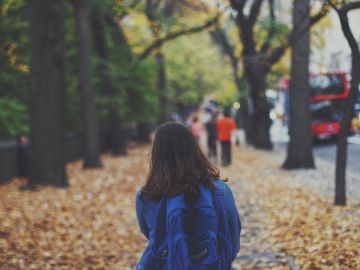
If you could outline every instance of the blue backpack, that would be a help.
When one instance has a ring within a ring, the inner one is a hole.
[[[163,196],[157,209],[154,236],[150,240],[148,247],[149,251],[144,253],[136,270],[227,270],[231,269],[231,243],[229,231],[229,227],[226,216],[226,209],[215,194],[209,189],[203,186],[199,186],[199,195],[196,199],[186,200],[183,194],[173,197],[169,197]]]

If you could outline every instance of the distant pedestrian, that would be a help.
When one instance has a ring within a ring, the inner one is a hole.
[[[17,156],[18,172],[18,176],[21,177],[27,177],[29,172],[29,158],[30,154],[28,140],[25,134],[21,133],[20,132],[17,136]]]
[[[231,138],[233,130],[236,128],[236,124],[234,120],[231,116],[230,113],[230,109],[226,108],[224,110],[223,117],[217,121],[218,140],[220,141],[221,149],[221,153],[222,165],[225,166],[231,164]]]
[[[200,140],[200,137],[201,133],[202,125],[197,116],[194,116],[192,119],[190,129],[191,127],[191,131],[197,142],[201,141]]]
[[[208,156],[210,160],[213,159],[216,163],[217,153],[217,137],[218,139],[217,125],[216,120],[217,122],[217,115],[215,114],[213,114],[208,122],[206,123],[207,137]]]
[[[225,182],[219,179],[219,170],[210,163],[189,130],[181,124],[175,123],[167,123],[160,126],[156,132],[151,152],[151,163],[146,183],[136,195],[136,209],[139,226],[141,231],[148,240],[148,244],[144,251],[136,268],[138,270],[158,270],[213,269],[230,270],[239,250],[241,225],[239,216],[231,189]]]

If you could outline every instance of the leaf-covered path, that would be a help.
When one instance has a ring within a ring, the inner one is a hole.
[[[18,191],[22,181],[16,180],[0,187],[0,269],[133,269],[146,243],[137,226],[135,211],[135,192],[144,183],[147,169],[148,146],[133,146],[127,157],[115,158],[104,155],[104,169],[82,171],[80,161],[68,165],[68,171],[71,187],[67,189],[57,189],[50,187],[41,188],[35,191]],[[359,269],[360,265],[359,245],[360,241],[360,206],[350,202],[350,206],[341,208],[332,206],[332,198],[321,195],[316,190],[300,186],[302,179],[315,174],[310,171],[286,172],[280,170],[276,152],[261,152],[242,146],[234,149],[234,164],[221,170],[223,176],[228,177],[239,208],[243,226],[241,238],[241,250],[234,265],[235,269]]]

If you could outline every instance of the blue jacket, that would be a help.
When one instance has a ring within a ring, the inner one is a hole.
[[[241,225],[239,216],[233,195],[231,190],[227,184],[223,181],[215,180],[214,184],[216,188],[216,196],[220,196],[220,201],[223,202],[227,211],[226,215],[229,223],[231,236],[232,246],[232,260],[235,260],[236,256],[239,251],[240,245],[240,237]],[[136,205],[137,217],[141,232],[145,235],[145,237],[149,240],[153,238],[155,223],[156,215],[156,211],[158,204],[158,202],[153,201],[145,199],[143,201],[141,198],[141,192],[136,193]],[[148,246],[144,252],[147,252]]]

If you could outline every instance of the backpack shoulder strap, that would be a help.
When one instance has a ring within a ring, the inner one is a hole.
[[[192,205],[192,206],[196,206],[197,208],[205,206],[214,207],[213,200],[213,195],[211,190],[202,185],[199,185],[199,195],[198,197]],[[167,217],[169,217],[174,211],[179,210],[184,210],[189,207],[184,197],[184,194],[180,194],[178,195],[173,197],[169,197],[168,199],[167,206]]]
[[[163,196],[160,201],[158,207],[157,207],[155,224],[154,231],[154,244],[156,248],[159,248],[163,243],[165,241],[167,232],[166,228],[166,224],[167,216],[166,218],[167,198]]]
[[[186,209],[186,205],[184,196],[183,194],[179,194],[179,195],[173,197],[169,197],[167,198],[166,215],[168,217],[175,211],[180,209],[184,210]]]

